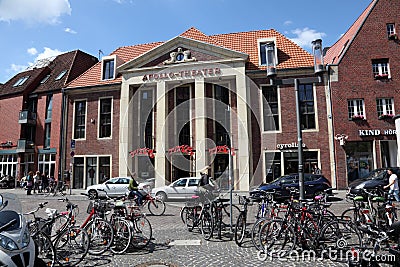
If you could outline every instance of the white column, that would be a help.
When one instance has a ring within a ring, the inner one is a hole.
[[[121,86],[120,107],[120,121],[119,144],[119,176],[130,176],[129,169],[131,166],[130,162],[133,162],[129,155],[129,150],[131,143],[129,136],[130,132],[129,131],[129,115],[132,111],[129,102],[129,85],[127,82],[123,82]]]
[[[200,176],[199,171],[206,166],[207,162],[207,151],[205,151],[206,147],[206,108],[205,89],[204,78],[199,78],[195,80],[194,110],[195,108],[195,126],[196,134],[195,132],[196,155],[196,176]]]
[[[156,103],[156,122],[155,131],[156,135],[155,150],[156,151],[155,156],[155,187],[157,187],[165,185],[165,171],[166,173],[165,167],[166,161],[165,156],[166,146],[165,148],[166,142],[166,133],[167,129],[165,129],[167,95],[166,94],[166,86],[165,82],[157,82],[156,94],[157,98]]]
[[[236,69],[240,72],[236,77],[237,105],[237,125],[238,131],[237,144],[233,143],[234,147],[238,148],[237,155],[237,169],[238,177],[235,177],[235,182],[239,184],[239,188],[235,188],[236,190],[247,191],[249,190],[250,169],[250,161],[251,145],[249,141],[251,137],[249,128],[250,124],[249,118],[250,120],[249,112],[247,104],[250,100],[250,88],[247,88],[245,71],[244,67]]]

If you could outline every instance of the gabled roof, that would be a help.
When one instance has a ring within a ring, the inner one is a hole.
[[[379,0],[373,0],[353,24],[341,38],[332,46],[328,49],[324,58],[324,64],[339,64],[341,60],[350,46],[352,42],[360,30],[365,21],[372,10],[378,1]]]
[[[55,58],[49,65],[51,72],[46,75],[51,75],[45,82],[38,85],[33,92],[36,93],[50,91],[55,90],[59,90],[65,86],[69,82],[73,80],[83,72],[98,62],[97,58],[79,50],[75,50],[60,55]],[[56,80],[59,75],[66,71],[66,72],[60,79]]]
[[[46,66],[38,68],[34,67],[25,71],[19,73],[4,84],[0,89],[0,96],[15,94],[19,94],[38,93],[56,90],[60,90],[70,81],[74,79],[85,70],[97,62],[97,58],[90,55],[79,50],[75,50],[57,56]],[[14,84],[22,78],[29,76],[29,77],[22,85],[14,86]],[[66,71],[64,75],[59,79],[56,80],[57,76],[64,71]],[[46,76],[49,76],[45,83],[41,83],[41,82]]]
[[[34,88],[40,81],[49,70],[48,67],[43,67],[41,68],[35,68],[31,70],[24,71],[17,74],[5,83],[2,87],[0,91],[0,97],[3,96],[14,94],[22,94],[25,92],[29,92],[33,90]],[[23,84],[18,86],[13,85],[23,77],[29,77]]]
[[[248,55],[247,69],[251,70],[264,69],[266,67],[260,67],[258,63],[258,39],[273,38],[276,40],[276,44],[278,51],[278,69],[308,67],[313,66],[313,59],[312,55],[290,40],[275,30],[264,30],[224,34],[214,35],[206,35],[197,29],[192,27],[178,36],[166,42],[158,42],[129,46],[120,47],[109,55],[116,55],[123,60],[123,65],[129,62],[147,53],[154,49],[159,48],[164,44],[180,38],[190,39],[195,41],[205,43],[217,47],[231,50],[236,53]],[[119,74],[114,80],[101,80],[101,62],[99,62],[75,80],[66,86],[69,88],[114,84],[121,83],[122,78]]]

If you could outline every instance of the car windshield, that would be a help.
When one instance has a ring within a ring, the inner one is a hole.
[[[371,171],[369,175],[368,174],[368,178],[376,180],[380,180],[386,178],[387,171],[385,170],[387,169],[383,169],[379,170]]]

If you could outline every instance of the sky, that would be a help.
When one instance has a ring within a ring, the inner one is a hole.
[[[169,40],[194,27],[208,35],[270,29],[275,29],[311,53],[311,40],[322,38],[324,47],[333,45],[349,28],[372,0],[336,0],[332,1],[300,0],[281,0],[277,1],[267,0],[0,0],[0,83],[4,83],[39,60],[77,49],[97,57],[110,54],[118,47]]]

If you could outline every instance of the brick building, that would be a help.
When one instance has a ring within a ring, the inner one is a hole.
[[[371,170],[376,168],[400,165],[400,160],[397,150],[396,134],[393,116],[400,113],[400,98],[399,94],[400,86],[400,45],[398,33],[400,22],[400,0],[374,0],[370,4],[349,29],[334,45],[327,50],[324,62],[329,65],[329,80],[332,103],[335,153],[335,169],[338,187],[343,188],[350,182],[359,177],[363,177]]]
[[[30,170],[34,171],[38,170],[58,179],[60,172],[60,155],[62,124],[62,88],[98,61],[96,58],[79,50],[75,50],[55,57],[39,61],[28,69],[16,75],[0,87],[0,120],[1,124],[0,139],[0,174],[19,178],[27,174]]]
[[[274,43],[277,57],[277,78],[306,77],[313,75],[313,56],[275,30],[264,30],[214,35],[207,35],[194,28],[190,29],[168,41],[120,47],[68,85],[65,91],[67,111],[65,167],[71,166],[74,188],[83,188],[103,181],[111,176],[125,176],[137,171],[139,178],[156,177],[156,186],[163,185],[182,177],[197,176],[204,166],[211,165],[211,174],[222,186],[226,185],[229,159],[231,154],[236,189],[245,190],[284,174],[297,171],[297,141],[295,95],[294,86],[272,86],[266,74],[265,57],[267,44]],[[328,129],[326,90],[325,84],[305,84],[300,86],[304,148],[305,172],[311,172],[314,163],[320,167],[328,179],[331,179],[330,167],[332,163],[330,136]],[[68,145],[71,141],[76,145],[72,148]]]

